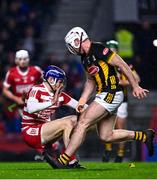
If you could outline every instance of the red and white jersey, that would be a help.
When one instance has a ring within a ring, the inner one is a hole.
[[[42,73],[41,69],[37,66],[29,66],[27,71],[25,72],[20,71],[19,67],[17,66],[12,68],[7,72],[3,85],[6,87],[11,87],[12,89],[13,94],[19,97],[21,97],[23,93],[25,93],[29,92],[30,88],[41,78],[42,74]]]
[[[51,121],[51,117],[54,112],[55,114],[56,109],[60,106],[65,105],[67,105],[73,108],[76,108],[78,101],[70,97],[70,96],[63,92],[59,95],[58,101],[54,104],[52,106],[52,102],[51,100],[54,95],[53,93],[49,91],[44,82],[42,84],[36,85],[32,87],[26,98],[25,103],[23,110],[23,116],[22,125],[25,126],[36,124],[43,123]]]

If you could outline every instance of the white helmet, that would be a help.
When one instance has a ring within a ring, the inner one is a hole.
[[[29,56],[28,51],[24,50],[20,50],[16,52],[15,58],[29,58]]]
[[[22,58],[26,59],[29,63],[29,55],[28,51],[24,50],[20,50],[16,52],[15,59],[15,63],[18,63],[19,59],[24,59]]]
[[[71,29],[67,34],[65,38],[65,41],[66,45],[70,52],[74,54],[78,54],[78,51],[77,53],[76,48],[79,49],[81,45],[81,43],[87,39],[88,39],[88,36],[86,32],[80,27],[75,27]],[[76,44],[75,41],[77,39],[81,42],[78,44]]]

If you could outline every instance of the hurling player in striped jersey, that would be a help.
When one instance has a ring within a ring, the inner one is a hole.
[[[76,110],[81,113],[79,120],[73,132],[69,142],[68,146],[63,154],[58,157],[57,161],[53,161],[54,165],[58,168],[66,168],[70,159],[71,155],[76,152],[83,142],[86,136],[88,130],[93,124],[97,125],[98,134],[103,143],[108,142],[116,142],[127,141],[131,140],[142,141],[147,147],[150,156],[154,155],[154,147],[153,140],[155,132],[150,129],[138,131],[133,131],[121,129],[116,130],[113,128],[115,123],[115,117],[114,113],[123,101],[124,95],[117,76],[116,68],[120,68],[127,78],[132,88],[132,93],[135,98],[141,99],[147,96],[149,91],[139,86],[138,82],[135,80],[130,68],[129,67],[118,54],[112,51],[101,43],[97,43],[92,41],[88,36],[86,32],[80,27],[73,27],[67,34],[65,38],[65,42],[68,49],[71,53],[81,56],[81,61],[84,68],[87,73],[87,76],[83,91],[79,100]],[[91,103],[84,111],[84,106],[89,99],[91,95],[96,88],[95,99]]]

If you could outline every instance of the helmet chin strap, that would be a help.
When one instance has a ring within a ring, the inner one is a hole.
[[[50,87],[53,93],[55,93],[55,91],[52,86],[56,84],[56,79],[55,77],[55,82],[52,84],[49,83],[47,79],[46,80],[46,81]]]
[[[53,83],[50,83],[52,87],[53,86],[56,85],[57,79],[58,78],[55,78]]]
[[[79,48],[78,55],[81,55],[81,49],[82,41],[83,31],[81,34],[80,40],[80,44]]]
[[[81,33],[80,41],[80,45],[78,51],[74,48],[76,47],[74,47],[70,44],[67,45],[68,48],[71,53],[76,54],[81,56],[81,51],[82,39],[83,33]]]

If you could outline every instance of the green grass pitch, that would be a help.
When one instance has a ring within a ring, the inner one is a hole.
[[[134,168],[130,168],[128,163],[111,163],[91,162],[84,162],[80,163],[83,164],[87,169],[82,170],[76,169],[65,169],[55,170],[50,167],[47,163],[29,162],[20,162],[16,163],[14,162],[6,163],[2,163],[1,161],[0,166],[0,179],[111,179],[117,179],[115,178],[124,179],[122,178],[129,179],[157,179],[157,163],[135,163],[135,167]]]

